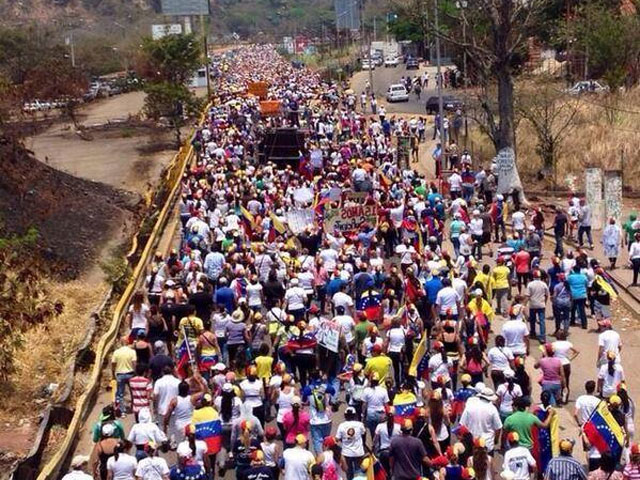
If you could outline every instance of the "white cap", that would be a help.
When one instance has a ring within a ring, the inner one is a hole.
[[[180,443],[177,448],[176,454],[177,452],[178,457],[185,458],[191,458],[193,453],[188,443]]]
[[[71,461],[71,468],[75,468],[73,469],[79,468],[86,464],[88,464],[89,460],[90,457],[86,455],[75,455]]]

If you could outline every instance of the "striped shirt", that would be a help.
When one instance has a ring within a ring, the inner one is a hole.
[[[625,479],[634,480],[640,480],[640,465],[638,464],[634,464],[630,462],[625,467],[623,473]]]
[[[573,457],[561,455],[550,460],[545,473],[545,480],[584,480],[587,478],[586,473],[582,465]]]
[[[152,390],[152,385],[150,380],[143,376],[135,376],[129,380],[129,384],[132,398],[132,409],[134,413],[139,412],[142,408],[150,406],[150,393]]]

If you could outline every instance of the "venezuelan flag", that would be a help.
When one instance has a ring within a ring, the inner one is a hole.
[[[284,234],[286,230],[286,228],[279,218],[272,212],[270,212],[269,215],[270,218],[274,229],[280,234]]]
[[[423,374],[427,371],[429,357],[427,349],[427,335],[425,334],[422,338],[417,347],[414,353],[408,372],[409,376],[417,378],[422,378]]]
[[[195,428],[195,433],[196,439],[204,441],[207,445],[207,454],[215,454],[219,452],[221,448],[222,438],[222,425],[217,411],[212,406],[207,406],[193,411],[192,418],[192,423]]]
[[[367,480],[386,480],[387,476],[386,472],[380,462],[372,453],[362,461],[365,467],[366,477]]]
[[[554,416],[551,421],[549,427],[545,428],[536,427],[532,427],[532,437],[533,443],[532,454],[535,459],[540,471],[545,471],[550,460],[554,457],[559,455],[559,428],[557,416]],[[545,421],[550,411],[538,406],[533,412],[541,421]]]
[[[620,459],[625,439],[624,434],[620,426],[612,415],[605,401],[601,401],[591,415],[589,419],[583,426],[583,431],[591,444],[601,453],[608,452],[616,461]]]
[[[401,423],[406,419],[414,420],[416,414],[417,402],[416,396],[411,392],[405,392],[401,391],[395,395],[393,402],[395,412],[394,419],[395,423]]]

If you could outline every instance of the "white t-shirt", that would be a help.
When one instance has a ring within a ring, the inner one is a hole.
[[[483,219],[481,218],[473,218],[470,220],[469,229],[471,234],[473,235],[477,235],[481,236],[483,233]]]
[[[501,412],[506,413],[513,413],[513,401],[515,398],[522,397],[523,393],[521,388],[518,384],[514,384],[510,393],[508,387],[508,383],[504,383],[499,385],[496,391],[496,395],[499,397],[500,401],[499,408]]]
[[[244,397],[244,401],[245,405],[251,406],[253,408],[261,406],[263,404],[262,399],[262,389],[263,385],[262,381],[258,379],[252,382],[246,379],[240,383],[240,387],[243,393]]]
[[[178,387],[180,383],[180,380],[172,375],[168,374],[161,377],[155,383],[153,392],[154,398],[154,403],[157,409],[157,413],[162,416],[166,415],[169,405],[172,399],[178,397]]]
[[[524,220],[525,222],[525,215],[522,211],[517,211],[512,214],[512,221],[514,229],[515,230],[524,230],[525,225]]]
[[[107,470],[112,473],[112,480],[135,480],[134,474],[136,470],[137,464],[135,457],[124,453],[119,453],[117,462],[113,456],[107,460]]]
[[[504,371],[506,369],[510,366],[510,361],[514,361],[514,356],[512,350],[508,347],[503,347],[499,348],[495,346],[488,350],[488,359],[492,370]]]
[[[401,429],[399,423],[394,423],[391,432],[391,436],[389,436],[389,430],[386,422],[382,422],[376,426],[374,435],[379,439],[379,447],[381,450],[390,448],[391,438],[401,435]]]
[[[569,360],[570,351],[573,347],[572,343],[566,340],[558,341],[553,342],[554,355],[561,359],[563,365],[567,365],[570,364],[570,358]]]
[[[246,292],[247,298],[247,302],[250,307],[257,307],[262,305],[261,293],[263,289],[262,285],[259,283],[254,284],[249,284],[246,289],[247,293]]]
[[[355,323],[352,317],[348,315],[339,315],[334,317],[334,321],[340,325],[341,331],[347,343],[351,343],[354,339],[354,333]]]
[[[448,181],[450,188],[451,191],[460,191],[462,186],[462,178],[458,173],[454,173],[449,177]]]
[[[582,425],[588,420],[592,413],[597,407],[601,400],[597,397],[593,395],[585,394],[578,397],[575,402],[575,408],[579,422]]]
[[[311,477],[310,472],[310,468],[313,463],[315,463],[315,457],[311,452],[305,449],[297,447],[285,449],[283,453],[284,465],[284,480],[309,480]]]
[[[620,348],[621,340],[619,333],[615,331],[610,329],[603,332],[599,334],[598,339],[598,346],[603,348],[602,352],[602,356],[601,360],[606,359],[606,355],[608,351],[613,351],[617,353],[617,361],[620,361],[619,346]]]
[[[343,292],[336,292],[332,298],[332,302],[335,308],[340,306],[344,307],[347,312],[349,307],[353,307],[354,303],[352,297],[347,294]]]
[[[428,364],[428,368],[430,373],[430,381],[436,382],[439,375],[449,375],[449,370],[450,364],[443,362],[442,355],[438,353],[432,356],[429,360]]]
[[[143,303],[141,306],[140,310],[134,310],[132,304],[129,308],[129,312],[132,318],[131,327],[133,329],[147,329],[147,316],[146,316],[150,309],[147,304]]]
[[[371,337],[366,337],[363,342],[364,348],[365,358],[369,358],[372,356],[372,352],[371,352],[374,344],[377,344],[382,346],[384,342],[383,341],[381,337],[376,337],[375,342],[371,342]]]
[[[361,457],[364,455],[363,436],[366,431],[363,422],[353,421],[345,421],[339,425],[336,434],[336,438],[341,441],[342,452],[345,457]]]
[[[513,353],[519,355],[526,355],[526,346],[524,342],[524,337],[529,335],[529,330],[526,324],[520,320],[509,320],[503,324],[501,333],[505,339],[506,346],[510,348]]]
[[[135,475],[143,480],[163,480],[164,476],[169,475],[170,471],[167,463],[165,459],[160,457],[148,457],[141,460],[138,464],[135,473]]]
[[[448,309],[451,309],[452,314],[458,314],[457,302],[461,301],[456,291],[451,287],[445,287],[440,290],[437,294],[436,299],[436,304],[439,308],[439,314],[445,314]]]
[[[614,364],[614,370],[613,375],[610,375],[608,371],[608,364],[606,363],[600,367],[598,375],[598,379],[603,380],[603,384],[602,393],[604,397],[608,397],[616,393],[617,389],[617,385],[624,379],[624,374],[622,366],[618,363]]]
[[[405,339],[406,335],[403,327],[396,327],[390,329],[387,334],[387,339],[389,343],[388,350],[390,352],[395,352],[397,353],[401,352],[405,345]]]
[[[325,269],[330,272],[334,270],[336,266],[339,256],[336,250],[330,249],[325,249],[320,252],[319,256],[323,261]]]
[[[306,292],[300,287],[291,287],[286,291],[285,296],[285,301],[287,302],[288,310],[301,310],[305,308],[305,302],[307,298]]]
[[[536,462],[528,449],[521,446],[520,446],[509,449],[504,455],[503,466],[505,470],[508,469],[514,473],[514,480],[530,480],[530,468],[535,467]]]
[[[379,385],[375,387],[365,387],[362,397],[362,401],[367,404],[367,413],[383,412],[385,405],[389,402],[389,398],[387,390],[383,387]]]
[[[481,399],[471,402],[468,401],[460,419],[460,424],[468,428],[474,437],[482,437],[485,441],[486,446],[489,451],[493,450],[494,446],[494,440],[495,432],[502,428],[502,423],[497,409],[494,404]]]

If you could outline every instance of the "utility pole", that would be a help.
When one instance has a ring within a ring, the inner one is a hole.
[[[200,26],[202,31],[203,39],[204,56],[205,66],[206,83],[207,91],[207,100],[209,100],[211,96],[210,73],[209,67],[208,46],[208,22],[204,20],[204,15],[200,14]]]
[[[444,124],[444,113],[442,91],[441,62],[440,47],[438,4],[438,0],[434,0],[434,21],[436,34],[435,37],[436,59],[436,65],[437,69],[436,78],[439,113],[439,119],[440,117],[439,126],[441,151],[440,160],[440,172],[441,176],[445,165],[445,158],[444,153],[445,147]]]
[[[66,36],[65,42],[70,48],[70,54],[71,64],[74,69],[76,67],[75,58],[75,53],[73,37],[73,33],[71,32],[67,38]]]

